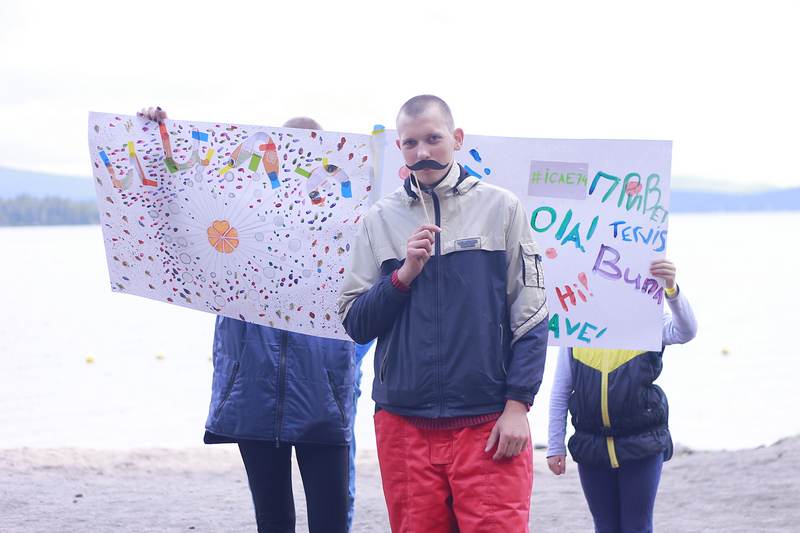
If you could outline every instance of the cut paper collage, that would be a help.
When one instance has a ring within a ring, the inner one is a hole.
[[[293,129],[167,120],[161,125],[136,117],[92,112],[89,121],[89,143],[112,289],[257,323],[322,336],[345,338],[335,310],[335,301],[358,220],[367,209],[371,180],[371,136]]]
[[[89,142],[112,289],[291,331],[333,338],[347,338],[336,314],[338,292],[349,263],[348,253],[360,221],[372,203],[401,186],[408,174],[394,142],[397,133],[377,126],[371,135],[168,120],[162,125],[123,115],[92,113],[89,119]],[[650,261],[665,254],[668,219],[671,143],[664,141],[629,141],[530,139],[468,135],[456,159],[470,175],[514,192],[524,204],[545,273],[551,345],[660,350],[663,286],[647,274]]]

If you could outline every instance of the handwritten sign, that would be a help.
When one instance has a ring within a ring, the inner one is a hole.
[[[549,313],[550,345],[630,349],[660,349],[664,293],[662,282],[649,276],[649,262],[664,256],[667,244],[671,155],[671,142],[662,141],[569,140],[466,136],[463,150],[457,153],[457,160],[471,175],[513,191],[525,205],[533,236],[542,252]],[[389,141],[384,161],[385,170],[382,188],[387,193],[401,185],[400,179],[407,176],[399,151]],[[387,140],[394,140],[396,133],[387,131]]]

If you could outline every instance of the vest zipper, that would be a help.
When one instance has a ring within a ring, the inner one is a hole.
[[[288,340],[288,333],[282,330],[279,357],[279,368],[277,388],[275,439],[275,448],[280,447],[280,438],[283,413],[283,408],[285,399],[286,371],[286,355]]]
[[[601,370],[601,414],[604,428],[610,428],[611,424],[608,406],[608,384],[609,372],[606,370]],[[611,436],[607,436],[606,441],[609,458],[612,468],[619,468],[619,464],[616,455],[614,438]]]

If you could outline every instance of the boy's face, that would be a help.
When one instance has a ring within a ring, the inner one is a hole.
[[[451,131],[447,121],[440,108],[436,105],[430,105],[420,114],[413,117],[403,114],[398,117],[397,124],[398,138],[396,142],[403,155],[406,165],[414,170],[414,174],[422,184],[430,185],[438,181],[444,176],[454,159],[454,151],[460,149],[463,142],[463,131],[459,128]],[[429,161],[428,168],[415,169],[411,167],[423,161]]]

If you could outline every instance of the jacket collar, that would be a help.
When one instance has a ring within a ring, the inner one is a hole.
[[[461,165],[454,162],[447,174],[434,188],[434,192],[438,195],[443,195],[447,193],[456,194],[464,194],[473,187],[480,181],[466,172]],[[413,200],[417,200],[418,196],[416,192],[417,183],[412,183],[411,177],[404,179],[404,188],[408,196]]]

